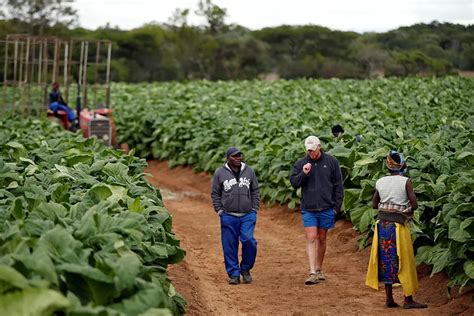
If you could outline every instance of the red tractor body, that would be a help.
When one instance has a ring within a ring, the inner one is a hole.
[[[89,110],[85,109],[80,112],[80,127],[83,131],[84,137],[88,138],[92,136],[96,136],[98,140],[103,142],[107,145],[110,146],[115,144],[115,125],[111,115],[113,110],[104,108],[102,109]]]
[[[80,128],[82,129],[84,137],[88,138],[92,136],[96,136],[98,140],[109,146],[115,145],[115,125],[113,121],[111,109],[104,108],[100,109],[90,110],[85,109],[80,112]],[[66,112],[61,110],[55,113],[48,109],[47,115],[50,120],[55,120],[67,130],[71,130],[71,124],[68,120]]]

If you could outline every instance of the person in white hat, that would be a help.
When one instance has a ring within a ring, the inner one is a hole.
[[[310,270],[310,274],[304,283],[308,285],[315,284],[326,279],[325,275],[322,270],[322,268],[326,247],[327,231],[334,226],[336,213],[341,210],[343,199],[343,183],[341,171],[337,159],[321,151],[321,144],[319,138],[315,136],[308,136],[304,142],[307,154],[296,162],[293,168],[290,178],[290,182],[295,189],[301,188],[301,208],[303,224],[307,243],[306,247]]]

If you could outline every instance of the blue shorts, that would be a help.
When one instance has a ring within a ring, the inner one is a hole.
[[[302,209],[302,218],[304,227],[316,227],[325,229],[329,229],[334,227],[335,223],[335,213],[332,208],[321,211],[307,211],[304,209]]]

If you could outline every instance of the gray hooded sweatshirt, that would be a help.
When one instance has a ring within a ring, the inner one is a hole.
[[[254,210],[258,212],[260,199],[258,182],[254,171],[244,163],[242,163],[239,177],[237,178],[227,163],[215,171],[212,182],[212,189],[211,196],[214,208],[216,212],[223,211],[226,213],[238,216],[242,216]]]

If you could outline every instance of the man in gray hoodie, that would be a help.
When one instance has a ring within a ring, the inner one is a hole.
[[[258,181],[254,172],[249,166],[242,162],[242,152],[238,149],[234,147],[229,147],[226,153],[227,162],[214,173],[212,184],[212,189],[211,196],[213,205],[216,212],[220,217],[221,227],[221,238],[223,249],[226,270],[229,277],[229,284],[233,285],[240,284],[240,274],[244,283],[252,283],[252,278],[250,272],[254,265],[257,252],[257,242],[254,236],[254,231],[256,223],[256,217],[260,201]],[[238,256],[239,238],[242,245],[242,259],[239,266]]]

